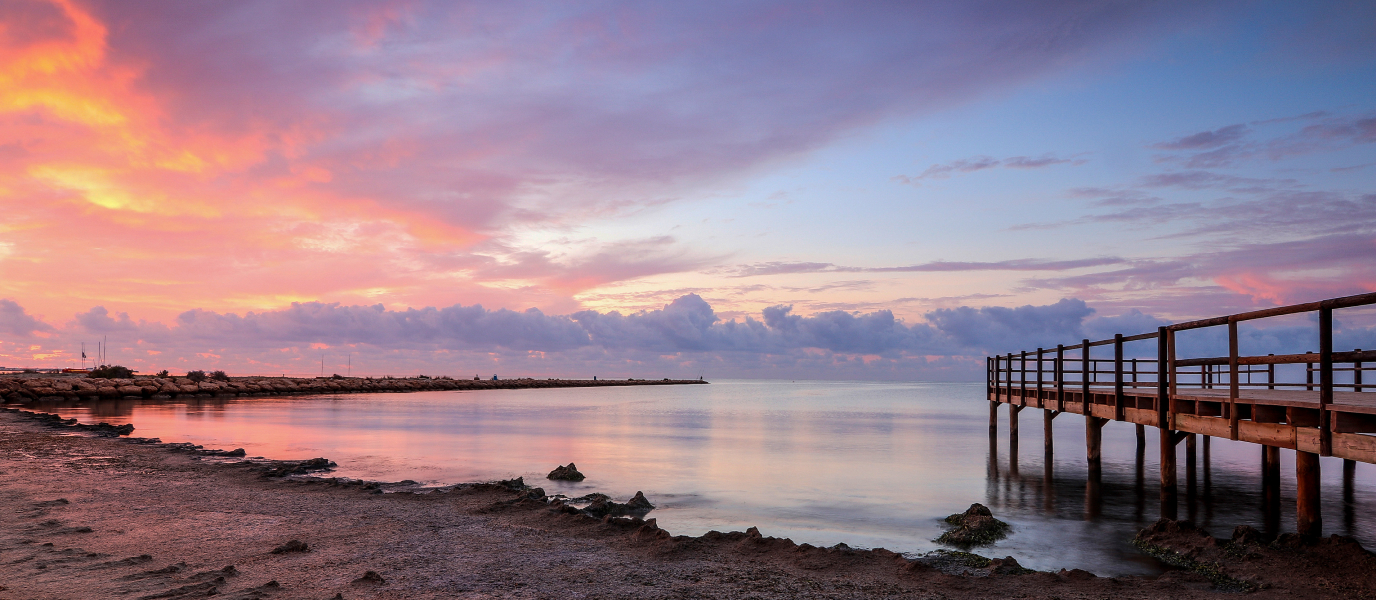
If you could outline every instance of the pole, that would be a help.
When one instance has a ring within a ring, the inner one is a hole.
[[[1333,389],[1334,385],[1332,335],[1333,326],[1332,319],[1332,309],[1325,307],[1319,309],[1320,347],[1320,396],[1319,400],[1320,418],[1320,456],[1332,456],[1331,414],[1327,407],[1333,403]]]
[[[1123,370],[1123,338],[1122,334],[1115,334],[1114,339],[1114,389],[1115,421],[1123,421],[1125,418],[1125,404]]]
[[[1320,508],[1320,472],[1319,455],[1307,452],[1296,451],[1297,498],[1297,533],[1308,539],[1317,539],[1322,533],[1322,518]]]
[[[1230,371],[1229,384],[1229,415],[1230,439],[1235,441],[1239,439],[1239,425],[1240,417],[1238,408],[1239,388],[1238,363],[1239,347],[1237,322],[1230,320],[1228,324],[1229,346],[1229,367]]]

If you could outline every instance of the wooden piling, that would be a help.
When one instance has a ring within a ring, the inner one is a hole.
[[[1296,451],[1297,503],[1296,530],[1299,535],[1309,539],[1317,539],[1322,534],[1322,518],[1320,508],[1320,470],[1319,455],[1315,453]]]
[[[1197,434],[1190,433],[1185,436],[1187,493],[1193,495],[1197,485],[1196,449],[1197,443]]]
[[[1262,450],[1262,466],[1263,500],[1267,507],[1278,507],[1280,502],[1280,480],[1281,476],[1280,447],[1263,445]]]
[[[989,433],[990,437],[992,438],[997,436],[997,423],[999,402],[995,401],[990,401]]]
[[[1136,444],[1136,451],[1139,455],[1145,452],[1146,440],[1145,426],[1141,424],[1135,424]]]
[[[1018,414],[1025,407],[1018,405],[1009,405],[1009,428],[1010,450],[1013,456],[1016,456],[1019,440],[1019,421]]]
[[[1043,412],[1044,438],[1044,457],[1047,462],[1051,461],[1054,451],[1053,420],[1059,413],[1051,409],[1045,409]]]
[[[1174,433],[1169,428],[1159,428],[1160,470],[1162,518],[1176,519],[1177,478],[1176,457]]]
[[[1088,474],[1091,479],[1097,480],[1101,477],[1102,469],[1101,462],[1102,440],[1102,428],[1107,419],[1090,416],[1085,416],[1087,453]]]

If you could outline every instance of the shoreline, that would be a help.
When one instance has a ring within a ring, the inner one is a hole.
[[[215,592],[236,598],[325,598],[337,593],[346,598],[549,597],[924,597],[1055,596],[1216,597],[1223,587],[1194,567],[1154,578],[1099,578],[1083,571],[1029,572],[1010,559],[993,560],[965,552],[915,557],[881,549],[821,548],[765,536],[755,530],[676,537],[649,518],[619,517],[595,518],[534,488],[510,482],[462,484],[441,489],[407,489],[405,485],[302,476],[329,468],[328,461],[239,460],[243,453],[128,437],[110,426],[75,424],[54,415],[9,409],[0,414],[0,491],[14,510],[0,520],[0,597],[151,597],[181,589],[173,598]],[[1372,590],[1376,560],[1349,542],[1314,547],[1254,548],[1228,568],[1228,580],[1257,583],[1256,596],[1347,597]],[[1217,558],[1201,550],[1233,548],[1225,542],[1206,542],[1193,530],[1163,527],[1143,544],[1169,559],[1177,547],[1196,564]],[[1305,563],[1306,552],[1338,569],[1320,576],[1255,578],[1282,565]],[[273,552],[294,539],[308,545],[310,552]],[[1326,585],[1327,577],[1346,578],[1350,587]],[[1346,552],[1337,563],[1325,553]]]
[[[502,380],[471,380],[423,377],[397,378],[333,377],[311,378],[271,377],[256,376],[197,381],[184,377],[137,376],[129,379],[108,379],[58,375],[0,376],[0,396],[6,403],[21,404],[37,401],[145,399],[170,399],[347,393],[399,393],[425,391],[466,391],[470,390],[640,386],[655,385],[707,385],[705,380],[638,379],[612,380],[535,379],[521,378]]]

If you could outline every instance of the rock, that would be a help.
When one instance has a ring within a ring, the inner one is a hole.
[[[523,476],[508,480],[502,480],[495,482],[499,485],[515,490],[523,490],[525,487]]]
[[[310,552],[309,548],[307,544],[298,540],[290,540],[284,544],[273,549],[271,553],[276,554],[280,554],[298,552]]]
[[[1011,556],[1007,556],[1002,559],[993,559],[991,562],[991,573],[999,575],[1020,575],[1033,572],[1023,567]]]
[[[631,511],[643,511],[647,512],[654,509],[656,507],[647,500],[641,491],[637,491],[634,497],[625,504],[626,508]]]
[[[1236,527],[1231,538],[1232,543],[1241,545],[1252,544],[1263,544],[1262,534],[1252,527],[1244,524]]]
[[[944,521],[957,527],[942,534],[936,541],[940,543],[962,547],[991,544],[1007,536],[1010,526],[1006,523],[994,518],[990,510],[982,504],[974,503],[963,513],[950,515]]]
[[[368,569],[360,578],[354,579],[352,583],[357,584],[385,584],[385,579],[376,572]]]
[[[580,482],[585,479],[585,475],[578,471],[574,463],[570,463],[566,466],[559,466],[547,475],[547,479]]]

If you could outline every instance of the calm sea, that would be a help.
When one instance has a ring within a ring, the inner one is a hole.
[[[340,464],[334,475],[385,481],[411,480],[440,484],[524,477],[528,483],[571,496],[601,491],[623,501],[640,490],[659,507],[649,515],[672,533],[692,535],[757,527],[765,534],[828,547],[837,543],[914,553],[934,550],[946,516],[980,501],[1013,526],[1013,534],[993,547],[975,550],[986,555],[1011,555],[1035,569],[1082,568],[1104,575],[1157,573],[1163,567],[1135,551],[1129,543],[1136,531],[1159,517],[1156,431],[1148,429],[1146,452],[1139,460],[1133,425],[1113,422],[1104,428],[1103,479],[1098,489],[1086,485],[1083,418],[1067,414],[1055,419],[1056,454],[1049,469],[1043,458],[1041,411],[1023,410],[1019,456],[1010,461],[1006,407],[1000,409],[999,438],[991,444],[983,384],[768,381],[718,381],[710,385],[306,396],[180,401],[119,401],[42,407],[80,420],[136,424],[135,435],[228,449],[244,447],[250,455],[291,460],[324,456]],[[1181,513],[1223,538],[1238,524],[1294,530],[1294,453],[1284,452],[1282,513],[1268,516],[1262,509],[1259,447],[1213,439],[1208,469],[1202,463],[1192,495],[1185,485],[1184,444],[1180,444]],[[1345,502],[1340,460],[1323,459],[1324,532],[1356,536],[1367,548],[1376,543],[1376,467],[1359,464],[1349,502]],[[573,461],[589,478],[577,484],[544,480],[549,469]]]

